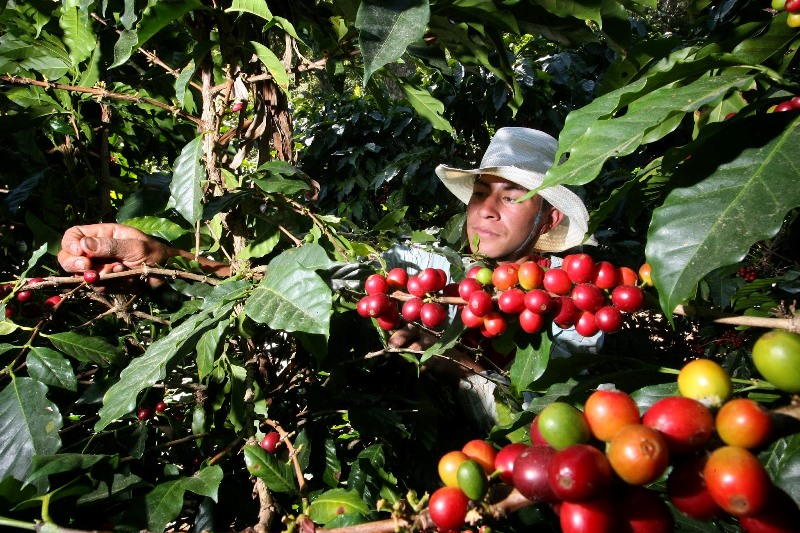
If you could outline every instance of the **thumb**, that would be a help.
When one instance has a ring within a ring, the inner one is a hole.
[[[111,258],[115,252],[114,239],[89,237],[84,237],[81,241],[81,246],[89,257]]]

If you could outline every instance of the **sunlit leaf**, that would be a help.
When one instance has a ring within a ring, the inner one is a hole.
[[[57,406],[47,398],[48,389],[43,383],[27,377],[19,377],[11,380],[0,392],[0,433],[3,437],[0,441],[0,479],[10,476],[24,481],[32,468],[33,457],[40,455],[52,455],[62,446],[59,431],[62,426],[62,417]]]
[[[429,0],[393,0],[389,2],[378,0],[366,0],[361,2],[356,19],[355,25],[359,32],[359,40],[364,62],[364,72],[363,81],[365,85],[373,73],[383,66],[400,58],[408,46],[422,39],[430,14]]]
[[[338,488],[324,492],[312,501],[309,512],[309,516],[314,522],[324,524],[332,520],[342,514],[367,514],[369,511],[369,507],[355,491],[349,491],[345,489]]]

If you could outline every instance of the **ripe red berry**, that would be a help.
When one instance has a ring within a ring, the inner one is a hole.
[[[497,303],[500,310],[505,313],[510,314],[517,314],[525,309],[525,292],[519,288],[513,287],[502,292],[498,297]]]
[[[604,302],[604,296],[601,290],[593,284],[589,283],[579,283],[572,288],[571,296],[576,307],[583,311],[588,311],[593,313],[603,306]]]
[[[89,284],[93,284],[98,281],[100,277],[98,272],[94,270],[86,270],[83,275],[85,282]]]
[[[493,302],[492,297],[486,290],[480,290],[472,293],[469,298],[468,302],[468,306],[470,310],[475,316],[484,317],[493,309]]]
[[[60,295],[54,295],[45,300],[44,304],[46,308],[51,309],[58,305],[61,302],[62,298]]]
[[[527,292],[525,296],[524,302],[527,309],[534,313],[541,314],[546,314],[553,308],[553,298],[547,291],[540,289],[534,289]]]
[[[623,322],[623,315],[618,308],[611,306],[603,306],[595,312],[595,321],[599,330],[608,333],[616,333],[622,328]]]
[[[572,282],[566,271],[560,268],[553,268],[545,272],[543,280],[544,289],[556,295],[566,295],[572,289]]]
[[[561,296],[554,300],[554,305],[553,307],[555,314],[553,321],[556,325],[563,329],[571,327],[575,324],[580,317],[581,312],[575,305],[570,296]]]
[[[403,303],[401,311],[403,318],[409,322],[414,322],[419,320],[420,316],[420,311],[424,303],[422,299],[418,297],[414,297]]]
[[[543,315],[532,311],[526,308],[522,310],[519,315],[519,323],[521,328],[526,332],[531,334],[540,332],[543,328],[545,324],[545,319]]]
[[[398,328],[400,324],[401,320],[400,312],[394,304],[390,304],[381,315],[377,316],[376,319],[378,326],[385,331],[390,331]]]
[[[366,278],[364,287],[367,295],[371,295],[379,293],[387,293],[389,286],[386,278],[382,274],[375,273]]]
[[[231,112],[236,113],[240,111],[244,108],[244,103],[241,101],[235,101],[231,106]]]
[[[137,418],[142,421],[146,420],[150,418],[152,414],[149,408],[145,407],[140,407],[137,411]]]
[[[273,453],[276,451],[278,444],[280,440],[280,434],[276,431],[271,431],[266,434],[262,439],[260,444],[261,448],[269,453]]]
[[[458,286],[458,294],[463,300],[468,301],[470,295],[477,290],[481,290],[483,286],[476,279],[472,278],[466,278],[460,282]]]
[[[408,281],[409,276],[406,270],[400,267],[395,267],[388,271],[386,275],[386,279],[390,289],[395,290],[401,290],[405,288]]]
[[[612,303],[623,312],[635,312],[642,308],[644,301],[644,293],[642,289],[634,285],[621,285],[613,289],[611,296]]]
[[[440,304],[436,302],[428,302],[423,304],[420,310],[420,320],[424,326],[433,329],[442,325],[445,321],[447,317],[447,313],[444,307]]]
[[[155,412],[159,413],[163,413],[166,409],[167,405],[164,401],[160,401],[155,404],[154,408]]]
[[[33,291],[29,290],[22,290],[17,292],[15,297],[18,302],[23,303],[30,301],[34,295]]]
[[[611,289],[617,285],[620,277],[619,271],[612,263],[605,261],[600,261],[595,266],[592,281],[598,288],[604,290]]]
[[[575,331],[584,337],[591,337],[597,334],[599,331],[594,314],[589,311],[582,311],[575,325]]]
[[[584,253],[580,253],[571,256],[571,260],[563,265],[561,266],[566,272],[573,283],[586,283],[591,281],[594,275],[595,267],[595,263],[591,256]]]
[[[483,336],[489,338],[499,336],[503,334],[507,328],[507,320],[499,311],[489,311],[484,318],[483,324],[480,328],[480,331]]]

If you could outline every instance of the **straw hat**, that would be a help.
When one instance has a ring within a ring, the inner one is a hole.
[[[471,198],[475,179],[482,174],[494,175],[509,180],[530,190],[540,186],[549,168],[553,165],[558,144],[556,139],[542,131],[520,127],[506,127],[498,130],[489,145],[478,168],[465,170],[440,165],[434,170],[446,187],[460,200],[466,204]],[[588,227],[588,212],[581,199],[566,187],[558,185],[541,190],[537,193],[564,214],[564,218],[558,226],[539,236],[535,248],[539,251],[560,252],[582,244],[597,244],[591,237],[584,243]]]

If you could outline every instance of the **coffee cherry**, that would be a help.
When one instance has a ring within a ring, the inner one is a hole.
[[[401,313],[404,319],[409,322],[414,322],[419,320],[420,316],[420,311],[424,303],[423,299],[418,297],[414,297],[404,302],[402,306]]]
[[[137,418],[142,421],[149,419],[151,417],[152,413],[150,409],[146,407],[140,407],[137,411]]]
[[[271,431],[266,434],[262,439],[260,443],[261,448],[271,454],[275,452],[277,448],[278,444],[280,440],[280,434],[276,431]]]
[[[389,290],[389,285],[386,278],[380,274],[376,273],[367,277],[365,281],[365,291],[367,295],[371,295],[379,293],[385,293]]]
[[[154,408],[155,412],[159,413],[163,413],[166,410],[167,406],[166,402],[162,401],[160,401],[155,404]]]
[[[89,284],[93,284],[97,282],[100,277],[98,272],[94,270],[86,270],[83,275],[84,281]]]

